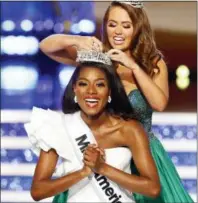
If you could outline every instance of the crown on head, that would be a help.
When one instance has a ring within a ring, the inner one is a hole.
[[[143,8],[143,2],[140,0],[113,0],[113,2],[117,2],[130,5],[131,6],[135,8]]]
[[[82,51],[77,51],[77,55],[76,62],[81,62],[79,63],[88,62],[95,62],[102,63],[108,65],[112,65],[112,62],[109,56],[105,53],[100,52],[93,50],[88,50],[90,51],[84,50],[80,50]]]

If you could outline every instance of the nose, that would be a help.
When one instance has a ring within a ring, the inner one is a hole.
[[[89,85],[88,89],[87,90],[88,94],[96,94],[97,92],[97,91],[94,85]]]
[[[122,34],[122,30],[121,26],[117,26],[115,30],[115,33],[118,34]]]

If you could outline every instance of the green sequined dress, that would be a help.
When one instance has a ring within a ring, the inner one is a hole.
[[[150,143],[150,148],[155,162],[157,167],[160,179],[161,185],[161,193],[159,197],[155,199],[152,199],[139,194],[134,194],[137,203],[192,203],[193,201],[190,196],[185,190],[182,184],[179,176],[174,165],[171,160],[164,148],[158,139],[154,135],[151,130],[152,122],[152,115],[153,111],[146,101],[146,100],[142,94],[138,89],[134,89],[136,90],[131,91],[128,97],[131,104],[133,106],[134,114],[137,120],[139,120],[143,125],[148,134]],[[131,163],[132,173],[139,174],[133,162]]]
[[[146,100],[142,94],[138,89],[134,89],[128,96],[129,100],[133,108],[136,119],[140,121],[143,125],[148,134],[150,142],[150,148],[155,162],[157,167],[160,179],[161,185],[161,193],[159,197],[155,199],[146,197],[142,195],[135,193],[134,196],[137,203],[194,203],[190,196],[185,190],[181,182],[181,180],[177,172],[175,167],[164,148],[158,139],[154,135],[151,130],[152,122],[152,115],[153,111],[146,101]],[[54,197],[53,203],[65,203],[67,200],[68,191],[64,192]],[[132,160],[131,167],[132,173],[138,175],[138,172]]]

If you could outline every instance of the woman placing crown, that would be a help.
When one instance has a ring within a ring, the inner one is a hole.
[[[89,51],[87,52],[78,52],[77,60],[79,64],[72,76],[70,81],[65,91],[62,104],[63,113],[59,113],[52,111],[35,108],[34,107],[30,123],[26,124],[25,127],[35,152],[40,155],[36,168],[31,189],[31,194],[34,200],[38,201],[45,198],[56,195],[54,202],[107,202],[112,203],[131,202],[135,202],[132,193],[136,192],[153,198],[159,195],[160,189],[160,185],[156,167],[149,149],[149,143],[148,138],[141,124],[132,118],[132,109],[123,87],[119,78],[112,66],[111,59],[103,53]],[[130,170],[130,165],[132,156],[140,173],[139,175],[131,175]],[[56,179],[52,179],[52,175],[55,169],[57,163],[58,157],[62,157],[62,164],[58,166],[56,170],[61,177]]]
[[[134,115],[143,125],[149,137],[151,151],[158,170],[161,186],[161,192],[159,198],[151,199],[137,193],[133,195],[137,201],[142,203],[146,202],[169,203],[179,203],[193,202],[191,198],[184,188],[175,167],[160,142],[151,131],[152,117],[153,110],[159,111],[163,111],[167,105],[169,96],[168,83],[168,75],[167,68],[161,53],[156,47],[152,31],[145,11],[142,2],[138,1],[113,1],[107,10],[104,17],[103,23],[102,42],[94,37],[85,37],[81,36],[75,37],[67,35],[53,35],[45,39],[41,43],[41,50],[55,60],[64,63],[71,63],[76,65],[75,61],[76,55],[76,47],[80,49],[93,49],[106,51],[115,64],[115,68],[122,82],[129,100],[133,108]],[[136,165],[132,163],[132,172],[138,175],[139,171]]]

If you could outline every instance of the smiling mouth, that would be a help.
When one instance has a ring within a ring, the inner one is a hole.
[[[123,37],[113,37],[114,44],[119,45],[123,44],[125,40]]]
[[[99,102],[99,99],[85,99],[85,102],[88,107],[93,108],[97,106]]]

